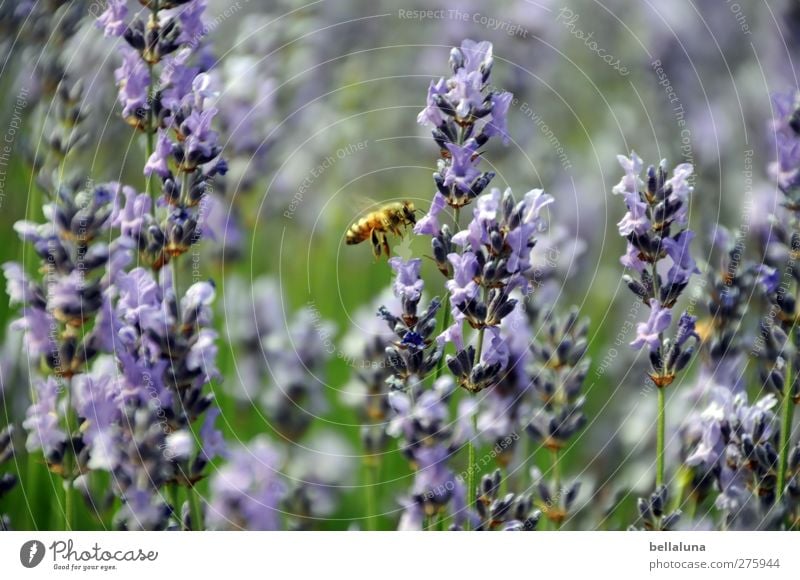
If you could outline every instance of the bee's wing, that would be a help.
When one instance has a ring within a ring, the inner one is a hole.
[[[360,195],[354,195],[352,198],[352,207],[354,208],[357,215],[363,215],[382,208],[387,203],[384,201],[379,201],[371,197]]]

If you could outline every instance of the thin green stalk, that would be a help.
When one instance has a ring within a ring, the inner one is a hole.
[[[686,512],[686,517],[689,522],[693,521],[695,516],[697,505],[697,501],[696,497],[694,493],[690,493],[687,503]]]
[[[149,79],[147,103],[148,103],[148,109],[146,117],[145,131],[146,135],[145,144],[145,161],[147,162],[153,153],[155,144],[155,131],[153,125],[153,117],[152,106],[154,98],[153,89],[154,91],[154,65],[148,62]],[[151,197],[152,201],[151,209],[155,211],[155,200],[156,195],[154,185],[154,177],[152,173],[146,177],[145,186],[145,193]]]
[[[72,476],[74,468],[74,464],[73,460],[75,456],[74,448],[72,444],[72,422],[71,418],[72,412],[72,395],[71,380],[68,380],[66,386],[67,390],[65,419],[68,444],[64,458],[63,473],[64,480],[63,484],[64,490],[64,504],[63,523],[65,532],[73,530],[73,499],[74,489]]]
[[[656,385],[658,392],[657,446],[656,457],[657,466],[656,469],[656,487],[660,486],[664,483],[665,459],[665,395],[664,390],[665,386]],[[660,300],[660,291],[659,276],[657,270],[657,264],[653,261],[652,268],[653,295],[656,300]],[[664,342],[662,335],[659,333],[659,341],[663,346]]]
[[[177,257],[172,257],[170,260],[170,266],[172,277],[172,281],[173,291],[178,304],[180,304],[181,295],[179,285],[179,270]],[[179,310],[179,317],[180,315],[180,307]]]
[[[693,495],[693,491],[690,487],[692,483],[692,478],[690,469],[684,466],[679,469],[678,484],[678,492],[673,497],[671,511],[682,510],[685,502],[684,497],[687,503]],[[690,493],[687,494],[687,488]]]
[[[192,486],[187,488],[187,495],[189,503],[191,520],[192,530],[197,531],[202,531],[204,528],[203,514],[201,508],[198,494],[194,487]]]
[[[442,322],[442,331],[446,330],[450,323],[450,297],[448,292],[445,296],[444,305],[444,310]],[[434,374],[434,380],[438,379],[442,374],[445,357],[443,353],[437,362]]]
[[[660,487],[664,483],[665,459],[665,397],[664,388],[658,387],[657,391],[658,395],[657,441],[657,456],[656,487]]]
[[[64,504],[64,531],[73,531],[73,519],[72,515],[73,511],[73,487],[71,477],[66,477],[64,480],[65,499]],[[69,461],[70,465],[73,462]]]
[[[373,457],[368,457],[365,463],[366,476],[367,482],[365,488],[367,511],[367,529],[370,531],[377,531],[378,527],[377,516],[377,495],[378,473],[378,465],[376,461]]]
[[[70,151],[66,151],[62,157],[58,165],[57,176],[58,174],[58,181],[57,188],[61,189],[60,188],[64,181],[64,177],[66,170],[67,157],[68,157]]]
[[[553,475],[553,484],[556,494],[560,496],[561,488],[560,461],[560,451],[555,448],[551,450],[552,467]]]
[[[168,486],[168,490],[169,500],[173,507],[175,518],[179,525],[183,528],[183,524],[181,512],[181,508],[179,496],[179,486],[175,483],[170,483]]]
[[[552,469],[553,473],[552,479],[553,483],[553,487],[555,494],[555,503],[558,505],[551,506],[551,509],[561,509],[557,506],[562,504],[562,492],[561,477],[560,454],[560,450],[553,448],[551,452]],[[554,529],[557,530],[561,528],[562,523],[560,518],[554,522]]]
[[[148,61],[148,78],[147,101],[147,111],[145,129],[146,134],[145,147],[146,162],[154,152],[155,138],[155,132],[153,110],[153,106],[155,98],[154,64]],[[154,176],[152,174],[146,177],[145,191],[152,199],[151,211],[155,214],[155,208],[156,194],[154,186]],[[158,18],[159,2],[155,1],[151,7],[151,17],[156,23]]]
[[[36,520],[36,516],[34,511],[34,507],[39,505],[38,499],[39,491],[39,480],[37,476],[37,466],[33,453],[29,452],[26,455],[26,476],[24,488],[27,496],[28,508],[28,513],[30,524],[30,530],[38,530],[38,526]]]
[[[470,508],[472,504],[475,491],[475,449],[471,438],[468,443],[468,476],[467,503],[467,507]],[[471,527],[469,517],[466,520],[466,527],[469,531]]]
[[[780,443],[778,473],[777,488],[777,500],[781,498],[785,487],[789,452],[791,444],[791,436],[795,403],[792,396],[793,375],[792,374],[791,363],[787,362],[786,377],[781,409]]]
[[[477,437],[477,430],[476,417],[474,414],[472,418],[473,432],[473,436],[468,442],[468,479],[467,502],[467,507],[471,506],[473,501],[473,497],[475,493],[475,479],[477,468],[475,461],[475,448],[473,442]],[[485,329],[483,327],[478,330],[478,336],[475,357],[476,364],[480,362],[483,348]],[[485,287],[482,295],[484,302],[486,302],[488,291]]]

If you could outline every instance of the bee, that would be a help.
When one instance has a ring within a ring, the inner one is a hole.
[[[387,238],[388,234],[402,235],[406,227],[416,224],[416,210],[414,204],[409,201],[404,201],[387,204],[363,217],[349,227],[346,234],[346,243],[351,246],[369,239],[372,245],[372,251],[376,258],[380,258],[382,251],[389,258],[390,250]]]

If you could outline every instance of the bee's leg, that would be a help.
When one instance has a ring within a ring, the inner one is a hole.
[[[388,243],[388,239],[385,233],[382,237],[382,243],[385,254],[387,258],[387,259],[391,257],[391,251]]]
[[[372,252],[376,259],[379,259],[381,255],[381,237],[379,232],[377,229],[373,229],[370,235],[370,239],[372,247]]]

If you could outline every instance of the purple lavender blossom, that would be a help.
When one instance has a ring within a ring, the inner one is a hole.
[[[428,90],[427,101],[427,106],[418,115],[417,120],[419,124],[430,125],[437,127],[444,123],[444,118],[438,103],[438,97],[444,97],[447,93],[447,87],[445,79],[441,78],[436,82],[431,82]]]
[[[417,222],[414,228],[414,233],[421,235],[428,235],[435,236],[440,232],[441,228],[439,222],[439,215],[446,205],[447,201],[444,195],[438,191],[434,196],[431,206],[427,214]]]
[[[106,9],[97,19],[97,26],[103,29],[106,37],[117,37],[122,36],[127,27],[125,20],[128,14],[127,0],[109,0],[107,4]]]
[[[448,403],[455,389],[451,377],[442,377],[434,383],[433,389],[420,393],[413,398],[406,393],[396,392],[392,393],[389,400],[394,414],[388,429],[390,435],[401,439],[405,453],[416,469],[415,479],[409,496],[402,501],[405,508],[399,524],[399,530],[421,530],[424,516],[448,513],[457,526],[467,519],[465,486],[448,465],[449,459],[463,443],[473,437],[471,418],[475,411],[473,401],[463,401],[459,408],[459,416],[454,426],[451,422]]]
[[[769,502],[769,497],[774,494],[774,482],[770,483],[770,474],[775,465],[763,462],[769,461],[771,440],[777,432],[772,410],[777,403],[776,396],[769,394],[750,405],[744,393],[735,394],[725,387],[717,387],[710,390],[708,405],[700,416],[702,435],[696,447],[686,461],[689,466],[702,467],[704,472],[716,474],[720,492],[716,500],[717,508],[726,512],[729,526],[747,529],[764,524],[768,521],[760,506],[755,494],[759,494]]]
[[[509,93],[491,90],[488,85],[493,62],[491,43],[464,40],[460,48],[453,48],[450,57],[450,63],[453,74],[449,79],[440,79],[429,86],[425,109],[417,116],[418,123],[434,126],[433,136],[443,154],[438,164],[438,170],[434,177],[438,190],[448,205],[457,209],[467,205],[485,189],[494,176],[493,172],[482,172],[477,168],[480,161],[480,149],[491,137],[498,136],[507,144],[509,138],[507,132],[507,116],[512,97]],[[414,231],[435,236],[439,234],[434,227],[439,224],[435,217],[442,209],[441,200],[436,200],[429,214]]]
[[[651,352],[657,351],[662,345],[662,341],[661,334],[670,326],[672,319],[672,314],[670,310],[663,307],[656,299],[650,300],[650,314],[647,321],[637,325],[637,335],[634,341],[630,343],[632,348],[639,349],[646,345]]]
[[[203,20],[203,16],[207,7],[207,0],[193,0],[195,1],[186,2],[182,8],[179,8],[178,17],[180,23],[181,33],[179,38],[179,42],[193,47],[197,46],[201,39],[206,33],[207,29]]]
[[[164,63],[159,76],[159,83],[162,88],[161,103],[167,111],[165,121],[168,122],[172,111],[176,111],[192,92],[192,87],[195,79],[200,73],[200,68],[189,64],[193,51],[189,48],[183,48],[164,59]]]
[[[510,140],[507,124],[508,111],[513,99],[513,94],[506,92],[501,93],[494,93],[491,97],[491,121],[487,123],[484,132],[486,136],[491,137],[495,136],[500,137],[504,145],[508,144]]]
[[[800,133],[798,133],[797,111],[800,104],[800,99],[796,91],[781,93],[773,95],[774,118],[771,124],[777,155],[777,160],[769,166],[770,173],[784,192],[789,193],[797,186],[800,169]]]
[[[450,293],[452,306],[459,306],[469,302],[477,296],[479,289],[478,285],[474,280],[478,272],[478,264],[476,256],[469,251],[463,254],[451,253],[448,258],[453,267],[453,279],[447,281],[447,288]]]
[[[424,284],[423,280],[420,277],[420,270],[422,263],[422,259],[414,259],[406,261],[398,257],[389,258],[389,264],[395,272],[395,279],[393,287],[393,291],[398,298],[417,302],[420,300]]]
[[[700,273],[691,254],[690,247],[691,242],[695,236],[694,232],[687,230],[682,231],[674,238],[667,237],[662,240],[663,246],[666,253],[672,261],[672,266],[667,275],[667,280],[668,284],[687,284],[691,275]]]
[[[58,405],[58,399],[63,389],[54,378],[48,377],[47,379],[34,381],[33,387],[36,393],[36,402],[29,407],[23,426],[28,434],[26,445],[27,451],[43,450],[46,457],[56,456],[58,460],[63,452],[67,436],[61,425],[59,418],[61,414]]]
[[[696,327],[697,317],[689,315],[688,313],[683,313],[679,320],[675,341],[677,346],[681,347],[691,338],[693,338],[699,342],[700,338],[696,331]]]
[[[482,174],[476,167],[479,160],[475,149],[476,143],[467,143],[464,147],[453,143],[447,143],[446,147],[450,155],[451,163],[445,166],[442,172],[444,187],[454,187],[461,191],[465,192],[470,190],[474,181]]]
[[[285,490],[285,486],[281,479],[279,470],[281,461],[280,455],[265,438],[257,438],[245,447],[230,449],[228,463],[213,475],[210,486],[210,498],[206,518],[211,529],[277,530],[280,526],[280,509],[279,504]]]
[[[150,77],[147,66],[136,52],[128,47],[122,50],[123,60],[121,66],[114,72],[119,90],[119,100],[123,107],[122,116],[130,125],[139,126],[142,122],[149,107],[148,96]]]
[[[169,177],[170,173],[168,161],[173,151],[173,144],[164,131],[159,131],[157,137],[155,150],[149,158],[144,168],[144,173],[147,177],[154,173],[163,178]]]
[[[672,320],[671,310],[689,282],[691,276],[700,272],[689,250],[695,234],[687,228],[689,197],[693,190],[690,180],[694,168],[689,164],[679,164],[670,178],[665,160],[657,167],[649,166],[644,181],[640,176],[643,165],[642,161],[633,151],[630,158],[617,157],[626,174],[612,191],[623,196],[628,212],[619,225],[620,234],[627,239],[627,249],[621,260],[622,264],[638,275],[638,279],[626,274],[622,279],[632,292],[652,309],[648,321],[638,325],[636,338],[630,345],[638,350],[646,345],[650,351],[653,370],[651,377],[658,386],[666,386],[674,380],[675,372],[686,367],[695,348],[685,343],[690,336],[699,343],[697,335],[693,331],[687,334],[684,327],[678,330],[681,340],[668,344],[664,335]],[[664,281],[658,267],[667,257],[671,265]],[[684,322],[689,318],[681,317]]]

